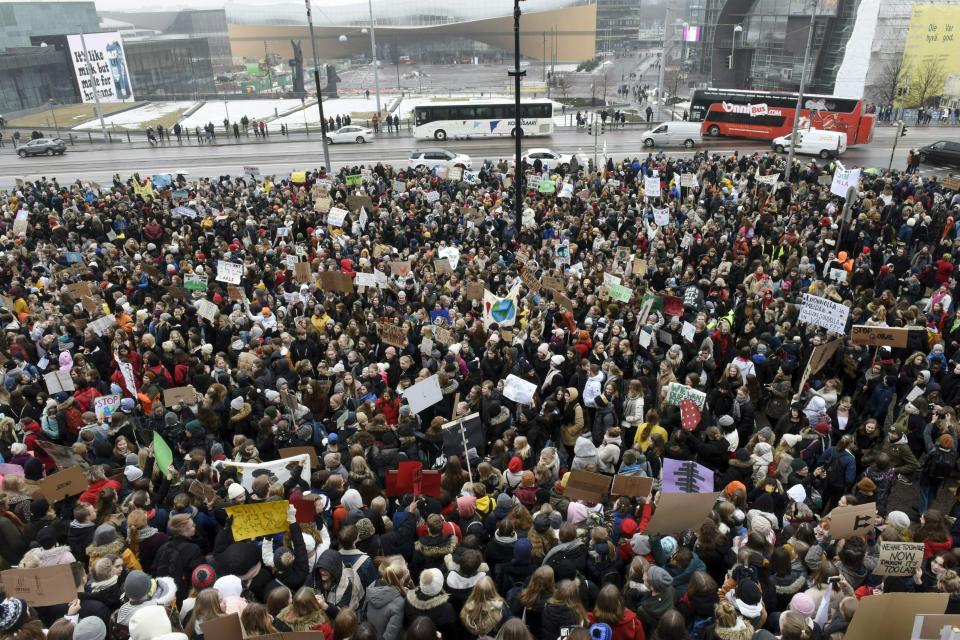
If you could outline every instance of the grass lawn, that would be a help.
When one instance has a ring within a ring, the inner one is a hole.
[[[63,129],[71,128],[96,117],[95,104],[72,104],[68,105],[56,105],[54,108],[57,124]],[[7,126],[11,128],[54,127],[53,117],[51,115],[51,110],[48,108],[37,112],[7,121]],[[134,103],[103,103],[101,107],[104,115],[131,108]]]

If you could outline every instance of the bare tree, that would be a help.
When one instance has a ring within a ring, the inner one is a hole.
[[[881,69],[875,88],[875,92],[880,102],[884,104],[892,104],[895,99],[899,97],[898,93],[902,86],[904,80],[903,76],[904,64],[903,56],[898,56],[888,61]]]
[[[946,75],[943,62],[939,59],[927,58],[914,64],[906,63],[909,82],[909,99],[911,107],[925,107],[941,94]]]
[[[562,74],[556,74],[554,77],[554,84],[556,88],[560,91],[563,98],[566,98],[571,85],[570,79],[566,76],[568,75],[564,73]]]

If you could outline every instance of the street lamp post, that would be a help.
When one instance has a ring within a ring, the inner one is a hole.
[[[50,99],[48,104],[49,104],[50,109],[56,132],[56,137],[59,138],[60,136],[59,127],[56,118],[54,104],[55,106],[55,101],[52,99]]]
[[[795,151],[796,136],[803,99],[806,81],[806,73],[811,50],[818,5],[817,0],[811,0],[811,13],[806,46],[801,74],[799,89],[793,122],[790,145],[785,173],[785,181],[789,184],[792,171],[792,163]]]
[[[372,4],[372,0],[368,0],[370,24],[369,31],[370,29],[371,52],[375,85],[377,112],[379,118],[382,114],[381,113],[380,90],[378,74],[378,61],[376,47],[374,22]]]
[[[521,78],[527,73],[520,68],[520,0],[514,0],[514,69],[508,71],[508,76],[513,77],[515,85],[515,120],[514,124],[515,154],[514,177],[515,222],[518,242],[521,234],[522,222],[523,172],[521,166],[521,149],[522,129],[521,106]]]
[[[313,61],[314,63],[314,75],[321,129],[321,140],[326,170],[332,173],[333,168],[330,158],[327,140],[327,131],[326,120],[324,114],[322,100],[322,90],[320,82],[319,66],[315,41],[310,0],[305,0],[306,9],[311,41]]]

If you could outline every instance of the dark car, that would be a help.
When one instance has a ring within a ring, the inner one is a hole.
[[[918,152],[921,162],[945,164],[949,165],[960,166],[960,142],[948,141],[939,141],[920,148]]]
[[[60,155],[64,154],[66,150],[66,146],[63,140],[59,138],[37,138],[21,146],[17,151],[18,155],[21,157],[40,155]]]

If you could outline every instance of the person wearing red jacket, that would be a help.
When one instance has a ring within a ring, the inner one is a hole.
[[[79,499],[81,502],[96,505],[99,493],[105,488],[111,488],[118,492],[122,489],[119,482],[107,478],[105,474],[102,466],[92,466],[87,472],[87,479],[89,483],[87,490],[82,493]]]
[[[611,640],[646,640],[643,625],[634,612],[626,607],[619,589],[614,584],[607,584],[599,591],[594,609],[587,614],[590,624],[604,623],[610,626],[613,632]]]

